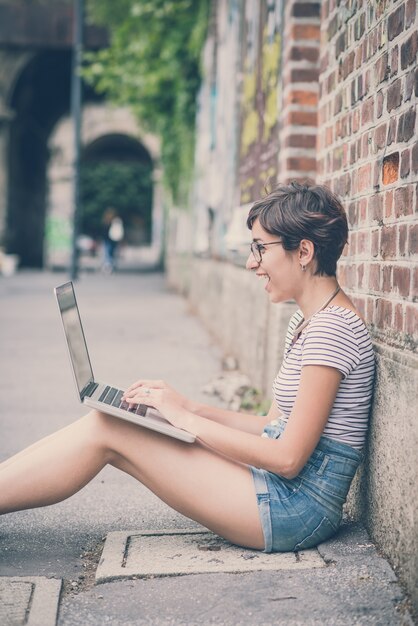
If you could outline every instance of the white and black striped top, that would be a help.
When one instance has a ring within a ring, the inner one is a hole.
[[[273,384],[273,395],[277,402],[278,407],[283,413],[282,419],[287,421],[293,408],[300,381],[301,370],[304,365],[323,365],[337,368],[343,375],[334,404],[324,430],[323,435],[360,449],[364,446],[372,397],[375,366],[375,358],[370,337],[364,322],[352,310],[336,305],[330,305],[312,317],[311,321],[292,345],[292,332],[303,318],[300,310],[293,315],[290,321],[286,338],[284,359],[280,370]]]

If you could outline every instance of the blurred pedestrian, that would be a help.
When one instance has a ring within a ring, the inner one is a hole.
[[[104,263],[102,268],[104,273],[112,273],[116,266],[117,251],[120,243],[124,237],[124,228],[122,219],[118,215],[114,208],[108,208],[105,212],[103,220],[105,226],[104,245]]]

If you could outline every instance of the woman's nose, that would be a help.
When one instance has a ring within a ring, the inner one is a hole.
[[[259,264],[256,260],[252,252],[250,252],[246,262],[246,269],[250,270],[257,269],[257,268]]]

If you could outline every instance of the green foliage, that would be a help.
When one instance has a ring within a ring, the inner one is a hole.
[[[165,180],[176,202],[185,201],[193,163],[196,99],[201,80],[200,57],[206,33],[210,1],[206,0],[112,0],[90,0],[88,4],[90,19],[109,28],[112,40],[109,48],[85,55],[86,65],[83,72],[84,78],[100,92],[106,94],[115,104],[132,106],[142,127],[159,135],[162,140],[162,156]]]
[[[95,238],[101,238],[105,233],[105,225],[103,221],[103,216],[107,208],[114,208],[123,221],[126,228],[135,224],[140,219],[146,232],[150,233],[150,219],[152,200],[152,189],[151,170],[150,166],[138,163],[95,162],[83,162],[80,173],[80,188],[82,212],[81,223],[81,232]]]
[[[244,390],[240,406],[240,411],[241,411],[258,415],[265,415],[269,412],[270,405],[269,401],[264,397],[261,391],[255,388],[249,387]]]

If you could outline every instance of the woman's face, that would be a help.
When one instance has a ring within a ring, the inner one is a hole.
[[[261,246],[264,244],[275,244],[273,245],[267,245],[261,249],[261,262],[258,262],[251,251],[245,267],[250,270],[254,270],[256,274],[261,280],[265,280],[265,288],[269,295],[271,301],[277,303],[294,298],[298,280],[297,280],[301,273],[298,260],[298,251],[285,251],[280,243],[280,237],[268,233],[261,225],[257,218],[252,226],[252,234],[253,242],[257,243]]]

